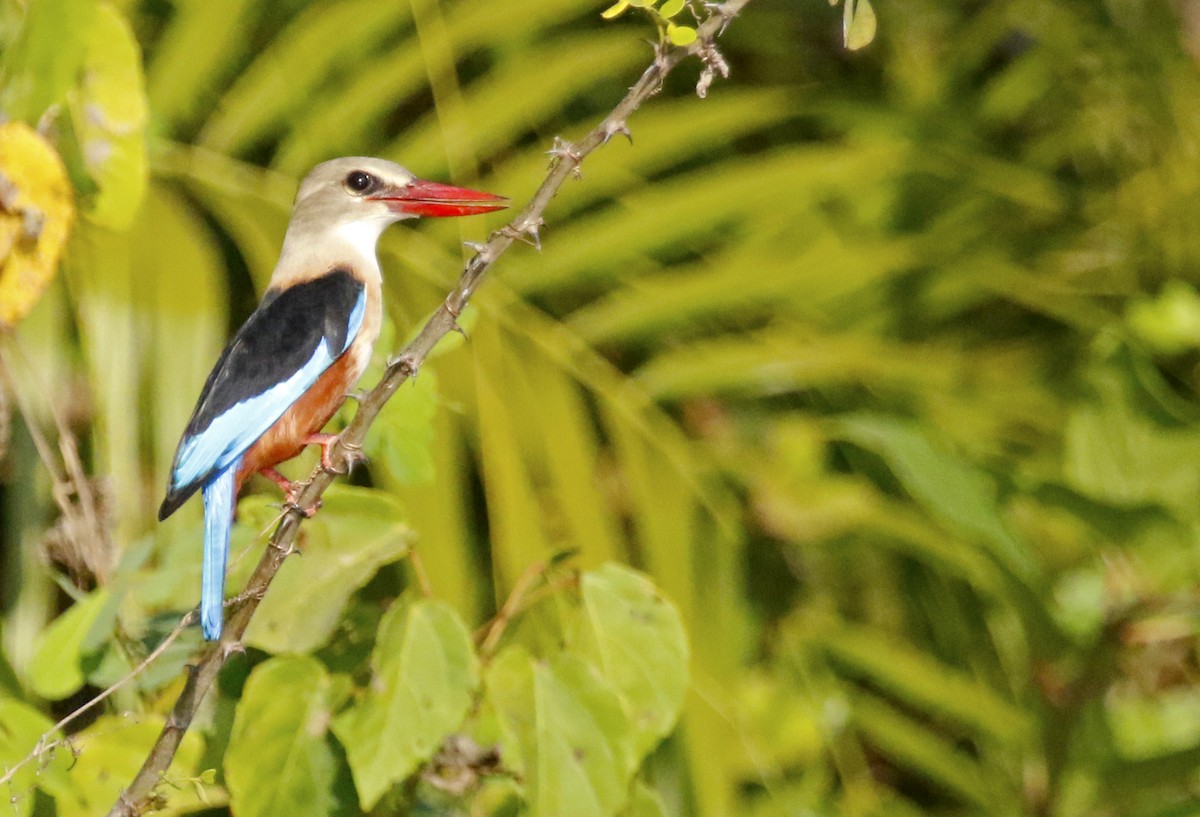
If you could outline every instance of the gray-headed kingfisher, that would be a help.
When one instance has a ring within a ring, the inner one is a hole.
[[[225,569],[236,496],[245,480],[259,472],[280,484],[293,502],[296,488],[273,467],[299,454],[306,444],[322,445],[322,466],[332,468],[328,453],[336,437],[320,433],[365,370],[382,323],[381,274],[376,255],[376,241],[387,226],[405,218],[459,216],[491,212],[507,206],[507,199],[490,194],[418,179],[401,166],[378,158],[350,157],[324,162],[313,169],[301,183],[278,261],[261,302],[222,352],[207,380],[176,452],[159,518],[165,519],[200,488],[206,510],[200,622],[206,639],[217,640],[222,631]]]

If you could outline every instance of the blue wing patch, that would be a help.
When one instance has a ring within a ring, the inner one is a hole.
[[[350,345],[361,329],[366,307],[366,288],[346,271],[338,270],[278,293],[269,291],[260,306],[237,333],[211,373],[174,459],[168,493],[159,512],[162,520],[214,474],[226,470],[302,396]]]
[[[179,450],[172,480],[174,485],[186,485],[197,481],[213,471],[222,471],[234,460],[238,458],[264,433],[311,387],[337,357],[330,353],[323,339],[307,363],[287,380],[268,389],[261,394],[236,404],[214,419],[207,429],[195,436],[184,439]]]

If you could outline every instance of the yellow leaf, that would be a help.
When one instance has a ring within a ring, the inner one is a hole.
[[[602,14],[602,18],[607,19],[612,19],[619,15],[628,8],[630,4],[629,0],[619,0],[614,5],[605,10]]]
[[[97,183],[98,191],[85,213],[90,221],[115,230],[127,230],[132,223],[144,197],[148,181],[148,161],[146,151],[145,130],[148,119],[140,48],[127,21],[113,4],[103,3],[97,7],[96,19],[90,29],[82,81],[74,95],[74,116],[89,176]]]
[[[0,329],[11,327],[29,312],[54,276],[75,214],[74,200],[63,162],[51,144],[28,124],[13,121],[0,126]]]
[[[687,26],[681,26],[669,23],[667,27],[667,36],[671,43],[676,46],[687,46],[694,42],[697,38],[697,33],[694,28]]]
[[[875,37],[877,26],[876,14],[869,0],[847,0],[844,10],[844,37],[846,47],[850,50],[858,50],[868,45]]]

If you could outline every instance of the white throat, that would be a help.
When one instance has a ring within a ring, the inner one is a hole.
[[[321,232],[313,232],[289,228],[271,284],[279,285],[292,278],[305,279],[311,274],[327,269],[331,263],[352,263],[366,279],[378,279],[380,274],[376,251],[378,239],[388,225],[388,221],[371,219],[345,222]]]
[[[335,234],[355,251],[362,259],[371,263],[376,263],[376,249],[378,240],[384,229],[389,225],[385,222],[376,220],[349,221],[335,228]]]

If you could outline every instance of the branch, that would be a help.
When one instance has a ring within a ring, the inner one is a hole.
[[[710,16],[697,28],[698,39],[687,48],[657,47],[653,62],[613,110],[590,132],[575,144],[556,138],[549,173],[528,204],[509,224],[492,233],[487,243],[478,246],[456,285],[413,341],[389,363],[382,381],[361,400],[354,419],[342,433],[332,452],[335,461],[351,461],[360,451],[367,432],[384,405],[406,380],[415,375],[435,344],[448,333],[458,328],[456,321],[492,264],[519,238],[540,247],[539,231],[544,210],[566,180],[576,174],[584,158],[618,134],[630,134],[625,120],[645,102],[660,91],[667,75],[688,56],[695,55],[704,63],[696,91],[702,98],[716,75],[727,76],[728,70],[713,41],[750,0],[727,0],[722,4],[706,6]],[[300,508],[313,508],[337,475],[317,468],[300,493],[295,506],[288,508],[238,602],[220,641],[194,665],[172,712],[139,773],[110,810],[109,817],[133,817],[147,812],[156,785],[165,773],[202,700],[229,656],[243,650],[241,639],[267,589],[286,557],[296,550],[297,538],[304,516]]]

